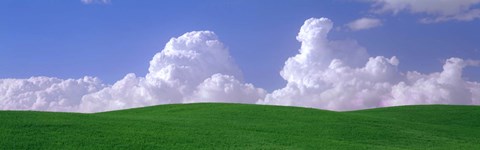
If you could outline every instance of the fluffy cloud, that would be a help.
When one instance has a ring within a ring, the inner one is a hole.
[[[368,2],[372,2],[374,7],[374,11],[378,13],[393,12],[394,14],[398,13],[402,11],[407,11],[411,13],[424,13],[433,17],[420,19],[422,22],[427,23],[440,22],[453,20],[462,21],[468,21],[480,18],[480,9],[473,7],[480,3],[480,0],[368,0]]]
[[[79,79],[70,79],[64,80],[56,78],[42,77],[33,77],[28,79],[0,79],[0,109],[5,110],[35,110],[58,111],[77,111],[83,95],[97,91],[105,87],[101,83],[99,79],[91,77],[86,77]]]
[[[234,102],[253,103],[260,99],[263,99],[266,93],[263,89],[256,88],[251,84],[243,84],[241,73],[228,51],[213,32],[207,31],[196,31],[187,33],[177,38],[172,38],[161,52],[157,53],[150,62],[149,73],[144,77],[138,77],[132,73],[110,86],[104,86],[95,78],[88,77],[76,80],[64,80],[53,78],[40,77],[28,79],[8,79],[0,80],[0,94],[4,97],[0,97],[1,109],[17,109],[40,110],[94,112],[121,109],[159,104],[193,102]]]
[[[265,90],[259,88],[255,88],[252,84],[244,84],[236,79],[236,78],[232,76],[219,74],[215,74],[208,78],[203,82],[199,85],[197,87],[193,95],[185,99],[187,103],[188,102],[221,102],[244,103],[255,103],[259,100],[264,98],[266,94]]]
[[[256,88],[249,84],[244,84],[241,80],[241,72],[234,62],[225,46],[221,43],[213,32],[207,31],[193,31],[185,34],[177,38],[172,38],[161,52],[156,54],[150,62],[149,73],[144,77],[137,77],[133,74],[130,74],[110,87],[108,87],[98,92],[87,95],[83,98],[80,108],[81,111],[91,112],[120,109],[159,104],[193,102],[254,102],[264,97],[265,93],[263,89]]]
[[[378,27],[382,25],[382,21],[378,19],[372,18],[362,18],[355,20],[351,22],[346,25],[351,30],[355,31],[360,30],[364,30],[373,28]]]
[[[111,85],[103,85],[99,79],[92,77],[86,77],[79,79],[62,79],[46,77],[34,77],[27,79],[0,79],[0,109],[7,110],[32,110],[94,112],[171,103],[217,102],[249,103],[300,106],[334,110],[349,110],[389,106],[417,104],[480,104],[480,83],[464,80],[461,73],[466,66],[480,66],[480,61],[466,60],[458,58],[451,58],[446,60],[442,71],[428,74],[423,74],[415,71],[401,72],[397,69],[400,62],[396,57],[369,56],[366,49],[353,40],[341,40],[337,41],[328,39],[328,34],[333,26],[333,22],[326,18],[312,18],[305,21],[296,38],[301,44],[298,54],[286,60],[285,65],[279,74],[287,81],[286,86],[271,93],[242,81],[242,73],[231,57],[227,48],[221,43],[213,32],[207,31],[195,31],[186,33],[179,37],[170,39],[162,51],[156,54],[150,62],[149,72],[143,77],[139,77],[132,73],[128,74],[122,79]]]
[[[411,104],[477,104],[480,98],[478,92],[480,88],[479,83],[462,80],[461,74],[464,67],[479,64],[474,61],[467,61],[457,58],[451,58],[446,61],[443,72],[426,75],[416,72],[403,73],[398,71],[399,60],[395,57],[387,58],[383,56],[369,57],[365,49],[351,41],[331,41],[326,37],[334,24],[327,18],[312,18],[307,20],[301,28],[297,38],[301,43],[299,54],[287,60],[283,69],[280,73],[287,82],[285,87],[274,91],[266,96],[265,100],[257,102],[261,104],[290,105],[335,110],[348,110]]]
[[[480,101],[477,93],[480,88],[479,83],[466,81],[462,79],[462,71],[464,67],[471,66],[478,66],[478,62],[474,61],[467,61],[457,58],[449,58],[443,66],[443,71],[438,73],[434,73],[427,75],[421,74],[417,72],[407,72],[407,80],[399,83],[392,87],[392,100],[386,102],[386,105],[398,105],[421,104],[478,104]]]

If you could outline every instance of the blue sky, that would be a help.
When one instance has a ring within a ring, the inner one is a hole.
[[[213,30],[229,48],[233,56],[243,71],[246,81],[270,90],[283,86],[284,82],[278,74],[287,58],[296,53],[300,44],[295,40],[295,36],[304,20],[313,17],[327,17],[335,21],[335,26],[341,26],[360,17],[367,16],[370,4],[352,1],[318,1],[314,0],[288,1],[179,1],[114,1],[109,4],[83,4],[79,1],[57,1],[53,0],[37,1],[25,1],[7,0],[1,2],[0,9],[1,16],[0,33],[0,64],[0,78],[26,78],[32,76],[53,76],[63,78],[77,78],[87,75],[100,77],[104,82],[111,83],[120,79],[127,73],[147,74],[148,62],[155,53],[161,50],[166,42],[172,37],[179,36],[185,32],[197,30]],[[480,38],[479,21],[463,22],[451,22],[432,24],[421,24],[416,21],[417,15],[404,13],[396,15],[379,15],[385,22],[383,26],[372,30],[355,32],[347,31],[334,31],[330,38],[347,38],[356,40],[373,55],[397,56],[401,61],[400,69],[417,70],[426,72],[439,71],[443,60],[453,56],[472,59],[480,59]],[[475,69],[467,69],[466,76],[478,80],[480,72]]]
[[[2,0],[0,4],[0,78],[28,78],[34,76],[57,77],[63,79],[72,78],[77,79],[86,75],[97,77],[107,84],[112,84],[121,79],[128,73],[134,73],[138,76],[145,76],[148,72],[149,62],[155,54],[161,51],[170,38],[180,36],[186,32],[201,30],[212,30],[229,50],[231,55],[243,73],[244,81],[271,92],[284,86],[287,82],[279,74],[288,58],[297,54],[301,44],[295,38],[305,20],[314,17],[326,17],[334,21],[334,27],[328,35],[331,40],[354,40],[367,49],[370,56],[397,57],[400,61],[399,69],[404,72],[413,70],[426,74],[442,71],[442,66],[447,58],[456,57],[466,60],[480,60],[480,19],[462,20],[450,20],[426,23],[419,21],[423,18],[437,18],[453,16],[457,14],[416,10],[412,3],[412,8],[399,8],[397,13],[386,11],[382,12],[374,11],[383,0],[374,0],[370,2],[350,0],[293,0],[289,1],[265,0],[215,0],[195,1],[183,0],[161,1],[154,0],[136,1],[119,0],[86,2],[74,0],[65,1],[53,0],[32,1],[24,0]],[[347,24],[357,19],[366,17],[381,20],[381,25],[368,29],[355,31],[348,28]],[[480,69],[475,67],[466,67],[463,77],[470,81],[480,81]],[[469,4],[469,10],[475,10],[479,7],[477,2]]]

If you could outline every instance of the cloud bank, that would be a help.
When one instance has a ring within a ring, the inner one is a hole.
[[[281,77],[288,83],[284,87],[269,93],[262,89],[243,81],[241,71],[235,63],[228,50],[212,31],[195,31],[186,33],[178,37],[170,39],[163,49],[152,58],[147,75],[140,77],[132,73],[128,74],[122,79],[111,85],[105,85],[96,77],[86,77],[79,79],[61,79],[49,77],[32,77],[28,79],[0,79],[0,110],[31,110],[85,112],[95,112],[170,103],[221,102],[266,104],[310,107],[333,110],[349,110],[401,105],[422,104],[480,104],[480,83],[466,80],[462,78],[462,72],[465,67],[480,65],[479,61],[451,58],[446,60],[442,71],[426,74],[415,71],[402,72],[398,70],[400,62],[396,57],[370,56],[366,49],[353,40],[328,40],[328,35],[333,26],[333,22],[326,18],[312,18],[305,21],[296,38],[301,44],[298,54],[289,58],[280,72]]]
[[[455,20],[458,21],[469,21],[474,20],[480,18],[480,8],[474,6],[480,4],[480,0],[367,0],[367,2],[373,3],[373,11],[377,13],[384,13],[391,12],[395,14],[404,11],[412,13],[420,13],[429,15],[431,17],[424,18],[419,21],[426,23],[431,23],[449,21]]]
[[[0,109],[5,110],[37,110],[60,111],[77,111],[79,103],[82,103],[82,96],[86,94],[98,91],[105,87],[98,78],[90,77],[86,77],[79,79],[70,79],[64,80],[56,78],[46,77],[32,77],[28,79],[0,79]]]

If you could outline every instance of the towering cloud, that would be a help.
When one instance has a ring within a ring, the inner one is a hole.
[[[144,77],[136,77],[134,74],[130,74],[110,87],[108,87],[98,92],[84,96],[80,107],[80,111],[92,112],[127,108],[159,104],[191,102],[206,102],[210,101],[219,102],[254,102],[264,97],[266,91],[254,87],[250,84],[244,84],[241,80],[241,72],[234,62],[225,46],[221,43],[213,32],[207,31],[195,31],[186,33],[178,38],[172,38],[161,52],[156,54],[150,62],[149,73]],[[242,98],[241,101],[235,98]]]
[[[402,73],[398,71],[399,60],[395,57],[387,58],[382,56],[368,57],[366,50],[353,41],[330,41],[327,36],[333,25],[328,18],[312,18],[307,20],[301,28],[297,38],[301,43],[299,54],[287,60],[283,69],[280,73],[287,82],[286,86],[267,95],[265,100],[258,102],[263,104],[291,105],[336,110],[347,110],[389,106],[411,104],[478,104],[480,97],[476,93],[480,88],[479,83],[466,81],[461,77],[463,67],[474,65],[478,65],[478,62],[464,60],[457,58],[451,58],[447,60],[443,72],[427,75],[415,72]]]

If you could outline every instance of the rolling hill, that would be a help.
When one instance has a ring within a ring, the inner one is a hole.
[[[199,103],[197,104],[173,104],[91,114],[24,111],[0,111],[0,149],[107,149],[218,149],[480,149],[480,106],[462,106],[440,105],[406,106],[343,112],[339,112],[293,107],[237,104]]]

